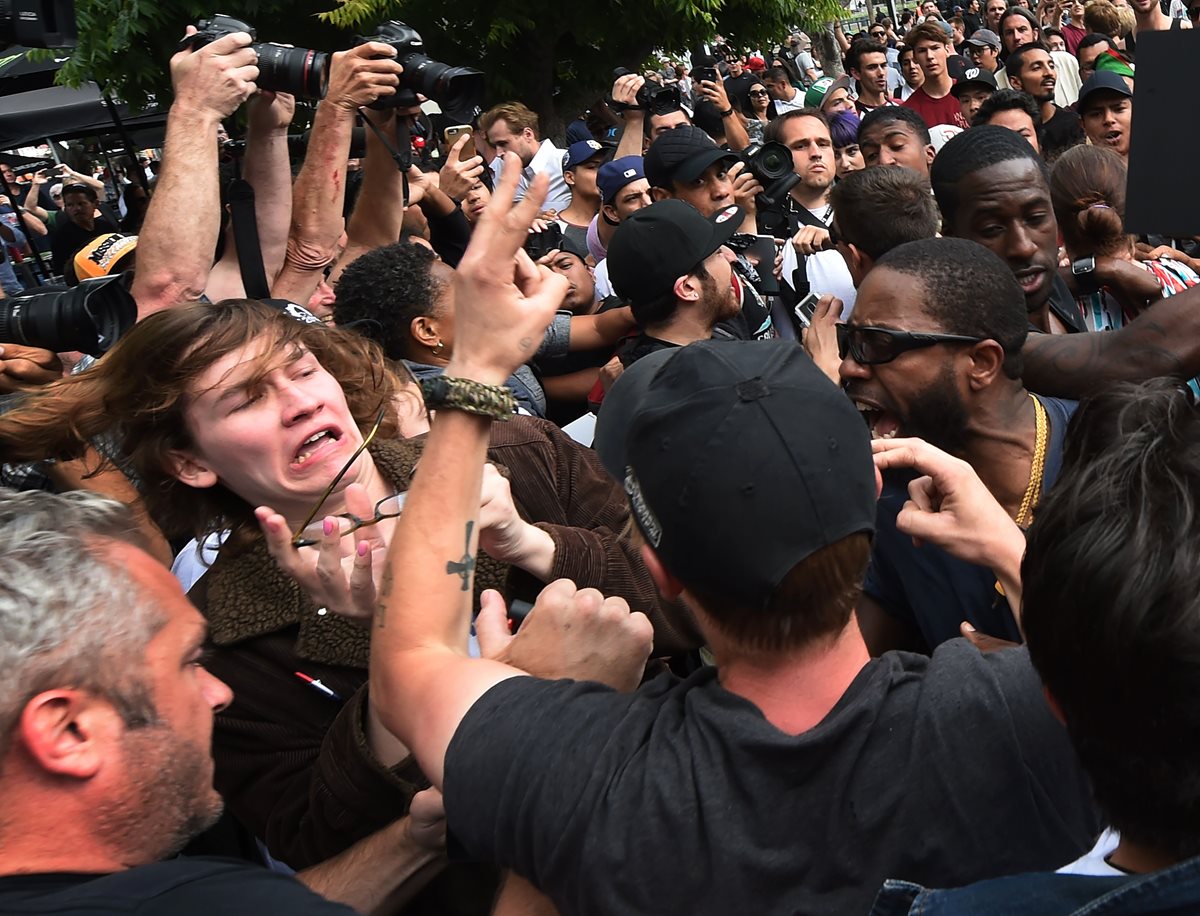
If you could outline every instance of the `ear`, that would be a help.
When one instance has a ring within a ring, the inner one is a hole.
[[[69,778],[83,780],[92,778],[100,769],[113,740],[124,727],[111,705],[80,690],[53,690],[36,695],[24,706],[18,725],[20,740],[39,767],[50,773]]]
[[[667,189],[656,187],[650,187],[650,193],[651,197],[654,202],[670,199],[671,193]]]
[[[867,274],[874,265],[873,259],[855,245],[847,243],[846,248],[842,253],[856,289],[860,286]]]
[[[614,225],[619,224],[619,215],[614,207],[610,204],[602,204],[601,211],[602,216],[605,220]]]
[[[926,148],[927,166],[931,166],[936,156],[937,150],[931,143]]]
[[[411,320],[410,330],[413,337],[417,342],[425,346],[432,347],[436,346],[439,336],[436,325],[435,320],[429,316],[417,316]]]
[[[975,345],[968,351],[971,359],[971,365],[967,379],[971,390],[977,392],[985,389],[994,383],[997,378],[1003,374],[1004,350],[996,341],[989,339]]]
[[[173,448],[168,454],[171,475],[186,485],[199,489],[215,486],[218,482],[217,475],[202,458],[190,452]]]
[[[663,597],[669,600],[673,600],[679,597],[683,590],[683,584],[665,569],[651,546],[642,542],[640,549],[642,559],[658,590]]]
[[[687,302],[694,302],[699,300],[703,292],[698,278],[693,274],[689,274],[677,278],[673,287],[673,291],[677,299]]]
[[[562,174],[565,184],[569,187],[574,187],[575,183],[575,176],[573,170],[564,170]]]

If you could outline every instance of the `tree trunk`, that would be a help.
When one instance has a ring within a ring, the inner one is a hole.
[[[834,34],[833,23],[831,22],[816,32],[816,47],[822,62],[823,75],[837,77],[843,75],[844,71],[841,52]]]

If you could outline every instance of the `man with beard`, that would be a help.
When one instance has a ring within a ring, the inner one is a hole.
[[[675,200],[688,203],[705,218],[713,218],[734,208],[743,219],[739,232],[749,235],[757,234],[758,228],[753,210],[756,196],[763,189],[735,153],[717,146],[709,135],[698,127],[685,125],[664,133],[652,143],[643,160],[644,172],[653,201]],[[778,336],[769,308],[754,286],[760,282],[758,273],[748,260],[738,255],[735,259],[734,285],[741,302],[741,309],[725,327],[733,337],[741,339],[766,339]],[[615,295],[630,298],[617,276],[616,265],[612,261],[609,245],[609,275]],[[627,273],[626,279],[636,282],[638,277]]]
[[[1066,149],[1084,142],[1084,135],[1078,117],[1074,112],[1056,105],[1054,99],[1057,80],[1056,63],[1050,52],[1038,44],[1026,44],[1015,49],[1007,60],[1006,68],[1012,89],[1028,93],[1039,104],[1042,130],[1041,151],[1046,163],[1052,163]]]
[[[903,245],[883,256],[860,284],[855,312],[839,332],[842,383],[876,438],[919,437],[968,462],[1020,527],[1026,527],[1040,498],[1058,476],[1066,427],[1075,403],[1034,396],[1021,383],[1021,350],[1028,332],[1021,290],[1002,261],[978,244],[958,239],[937,239]],[[929,652],[944,641],[976,631],[1014,641],[1021,640],[1019,628],[991,569],[961,562],[933,545],[917,546],[897,529],[896,518],[907,499],[911,475],[888,473],[879,503],[876,533],[857,617],[873,655],[897,647]]]
[[[436,862],[436,854],[414,841],[408,818],[366,840],[340,857],[292,878],[230,859],[175,857],[189,840],[218,820],[223,803],[213,787],[212,716],[232,700],[231,690],[203,667],[206,624],[169,571],[147,553],[131,513],[120,504],[90,493],[0,492],[0,680],[0,788],[6,807],[0,826],[0,911],[7,913],[138,912],[148,914],[258,913],[349,914],[354,911],[320,898],[303,886],[344,889],[363,881],[375,889],[347,891],[357,909],[370,909],[418,867]],[[377,900],[378,874],[395,871]],[[336,871],[331,880],[314,876],[329,866]]]
[[[712,338],[734,339],[736,335],[721,325],[741,317],[741,299],[736,290],[732,264],[735,256],[726,244],[741,224],[743,213],[737,206],[726,206],[707,219],[696,208],[680,200],[667,199],[637,211],[618,227],[608,251],[609,272],[616,288],[630,304],[641,333],[625,342],[617,351],[624,367],[654,352]]]
[[[1019,6],[1012,6],[1003,14],[998,32],[1002,40],[1006,56],[1014,53],[1018,47],[1028,44],[1035,44],[1045,47],[1037,17],[1029,10]],[[1064,51],[1049,51],[1055,62],[1057,79],[1055,90],[1055,100],[1061,107],[1069,107],[1077,101],[1081,83],[1078,62],[1074,56]],[[994,74],[1000,88],[1010,88],[1009,70],[1007,66]]]

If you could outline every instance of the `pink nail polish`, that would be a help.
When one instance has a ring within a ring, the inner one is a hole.
[[[325,519],[323,522],[323,533],[327,536],[332,534],[334,530],[335,526],[333,521],[329,519]]]

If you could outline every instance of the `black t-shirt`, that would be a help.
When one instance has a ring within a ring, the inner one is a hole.
[[[929,649],[958,636],[961,622],[968,621],[980,632],[1019,643],[1022,638],[1005,597],[996,590],[996,576],[991,569],[960,561],[932,544],[915,547],[910,536],[897,530],[896,519],[908,497],[908,484],[916,475],[910,472],[887,472],[877,508],[876,533],[862,590],[890,615],[918,629]],[[1043,496],[1053,486],[1061,470],[1066,429],[1077,403],[1039,396],[1046,409],[1050,426],[1043,475]]]
[[[58,223],[51,237],[52,267],[55,273],[61,274],[66,263],[89,241],[97,237],[118,231],[105,217],[96,217],[93,230],[83,229],[64,215],[58,219]]]
[[[348,916],[354,911],[342,905],[326,901],[293,878],[231,860],[183,857],[106,875],[64,873],[0,877],[0,912],[10,916],[21,914],[56,914],[60,916],[78,916],[113,913],[163,914],[167,916],[260,916],[276,913]]]
[[[1047,162],[1052,162],[1067,149],[1085,142],[1085,138],[1078,115],[1071,110],[1055,106],[1055,114],[1049,121],[1042,124],[1043,155]]]
[[[961,639],[940,647],[932,658],[895,652],[869,662],[821,724],[796,737],[776,730],[754,705],[721,687],[710,667],[682,681],[665,674],[629,695],[592,683],[514,678],[494,686],[468,711],[446,751],[444,795],[450,831],[470,855],[511,867],[546,892],[564,913],[595,914],[866,913],[882,882],[890,877],[951,887],[1002,874],[1058,867],[1090,847],[1099,826],[1088,785],[1062,727],[1051,715],[1025,649],[982,654]]]
[[[742,74],[737,77],[726,77],[724,81],[724,88],[731,104],[735,109],[744,104],[748,98],[748,93],[751,86],[759,82],[759,78],[747,70],[743,70]]]

